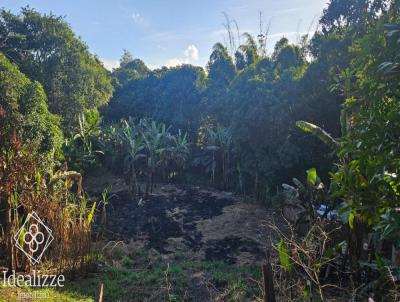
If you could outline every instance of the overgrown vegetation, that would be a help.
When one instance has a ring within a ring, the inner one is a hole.
[[[45,256],[46,264],[59,271],[88,271],[103,255],[91,253],[92,240],[103,236],[91,236],[94,222],[102,225],[102,235],[107,227],[107,211],[112,199],[111,189],[105,190],[102,196],[87,196],[81,182],[98,168],[106,169],[123,178],[131,200],[141,204],[151,196],[157,184],[175,182],[212,186],[282,210],[291,231],[270,225],[283,239],[274,243],[278,257],[274,263],[279,295],[288,301],[326,301],[341,294],[354,301],[366,299],[399,301],[400,255],[400,143],[400,4],[398,0],[331,0],[319,21],[319,29],[302,37],[294,44],[284,37],[277,42],[272,52],[268,54],[268,28],[261,28],[257,38],[245,32],[240,36],[237,23],[225,15],[229,45],[214,44],[206,69],[186,64],[170,68],[150,69],[139,59],[125,51],[118,68],[109,73],[63,19],[53,15],[42,15],[28,6],[16,15],[4,9],[0,10],[0,201],[2,234],[1,243],[9,272],[16,269],[30,272],[31,267],[14,245],[13,239],[28,214],[34,211],[52,228],[56,240]],[[260,280],[259,273],[238,271],[224,263],[166,263],[158,259],[154,267],[146,268],[131,255],[109,264],[104,274],[87,282],[95,282],[82,292],[85,298],[97,295],[99,281],[106,283],[106,297],[111,301],[131,295],[127,290],[152,294],[147,287],[154,282],[161,301],[190,300],[185,275],[198,271],[211,272],[215,294],[222,300],[238,301],[261,298],[262,291],[241,278],[245,276]],[[235,26],[243,44],[232,31]],[[121,288],[121,284],[130,284],[134,287]],[[141,267],[140,271],[132,270],[134,265]]]

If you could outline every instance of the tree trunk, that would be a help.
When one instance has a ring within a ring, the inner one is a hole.
[[[154,181],[155,168],[152,167],[152,170],[150,176],[150,192],[152,195],[153,191]]]
[[[131,170],[132,186],[132,193],[133,199],[135,202],[136,198],[136,187],[137,183],[136,172],[134,162],[132,162],[131,165]]]
[[[254,197],[257,202],[258,200],[258,176],[259,178],[258,171],[258,167],[256,167],[255,177],[254,188]]]
[[[225,159],[225,155],[223,151],[222,156],[222,167],[223,183],[223,189],[226,190],[226,174]]]
[[[263,301],[266,302],[276,302],[274,286],[274,282],[273,278],[274,278],[270,260],[270,252],[271,251],[267,250],[267,263],[262,266],[263,284],[263,291],[264,297]]]
[[[213,150],[213,154],[212,167],[212,184],[214,184],[215,176],[215,165],[216,167],[215,160],[215,153]]]
[[[151,177],[152,179],[151,175],[152,171],[151,173],[151,167],[148,171],[147,179],[146,184],[145,194],[145,198],[148,198],[151,184]]]

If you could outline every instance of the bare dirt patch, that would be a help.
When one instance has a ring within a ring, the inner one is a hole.
[[[273,213],[260,205],[242,202],[244,201],[228,192],[224,192],[187,185],[159,185],[155,193],[146,200],[133,201],[119,181],[115,181],[119,184],[114,192],[116,197],[111,200],[108,212],[108,224],[106,230],[106,239],[115,241],[134,242],[156,250],[166,258],[174,257],[178,254],[183,254],[186,258],[207,261],[221,260],[232,264],[251,265],[262,262],[264,258],[265,245],[268,241],[268,234],[264,226],[266,221],[272,219]]]

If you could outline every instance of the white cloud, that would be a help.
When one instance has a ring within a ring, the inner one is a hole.
[[[189,45],[184,52],[185,56],[190,59],[188,60],[193,60],[197,61],[199,58],[199,51],[195,45]]]
[[[160,68],[160,66],[151,64],[148,64],[147,67],[152,70],[154,70]]]
[[[169,67],[173,67],[189,63],[189,59],[187,58],[170,58],[172,59],[168,59],[165,63],[164,66]]]
[[[147,20],[142,16],[138,13],[137,12],[133,12],[132,14],[132,18],[134,22],[135,23],[140,26],[147,27],[149,24]]]
[[[184,64],[189,64],[194,63],[194,62],[199,60],[199,51],[197,47],[192,44],[187,46],[187,48],[183,51],[184,57],[180,58],[175,57],[167,60],[164,65],[164,66],[171,67],[178,66]]]
[[[100,60],[103,64],[106,69],[112,71],[112,69],[120,67],[119,66],[119,60],[115,60],[111,59],[100,58]]]

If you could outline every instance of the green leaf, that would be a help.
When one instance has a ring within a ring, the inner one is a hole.
[[[26,232],[24,225],[21,230],[21,232],[19,238],[19,242],[20,246],[22,246],[23,248],[24,244],[24,236]]]
[[[303,296],[304,298],[308,298],[310,295],[309,289],[306,287],[303,289]]]
[[[96,208],[96,202],[94,202],[88,216],[87,222],[89,226],[90,225],[93,219],[95,210]]]
[[[288,249],[284,241],[282,240],[277,244],[277,248],[279,255],[279,259],[281,264],[284,268],[286,271],[290,272],[291,270],[291,265],[289,256]]]
[[[316,184],[317,178],[317,173],[315,168],[312,168],[306,171],[307,173],[307,184],[311,186],[314,186]]]
[[[348,218],[348,222],[350,229],[353,229],[354,227],[354,220],[355,216],[353,212],[350,212]]]
[[[40,194],[41,192],[41,179],[42,181],[41,175],[39,171],[36,171],[36,185],[37,189],[36,187],[38,193]]]
[[[375,251],[375,256],[377,263],[378,266],[381,272],[385,272],[386,271],[385,264],[382,259],[380,255],[376,252]]]
[[[311,133],[315,136],[317,137],[327,145],[333,150],[337,150],[339,146],[339,142],[332,138],[331,135],[324,130],[318,126],[314,125],[314,124],[303,121],[296,121],[296,126],[303,130],[305,132]]]

